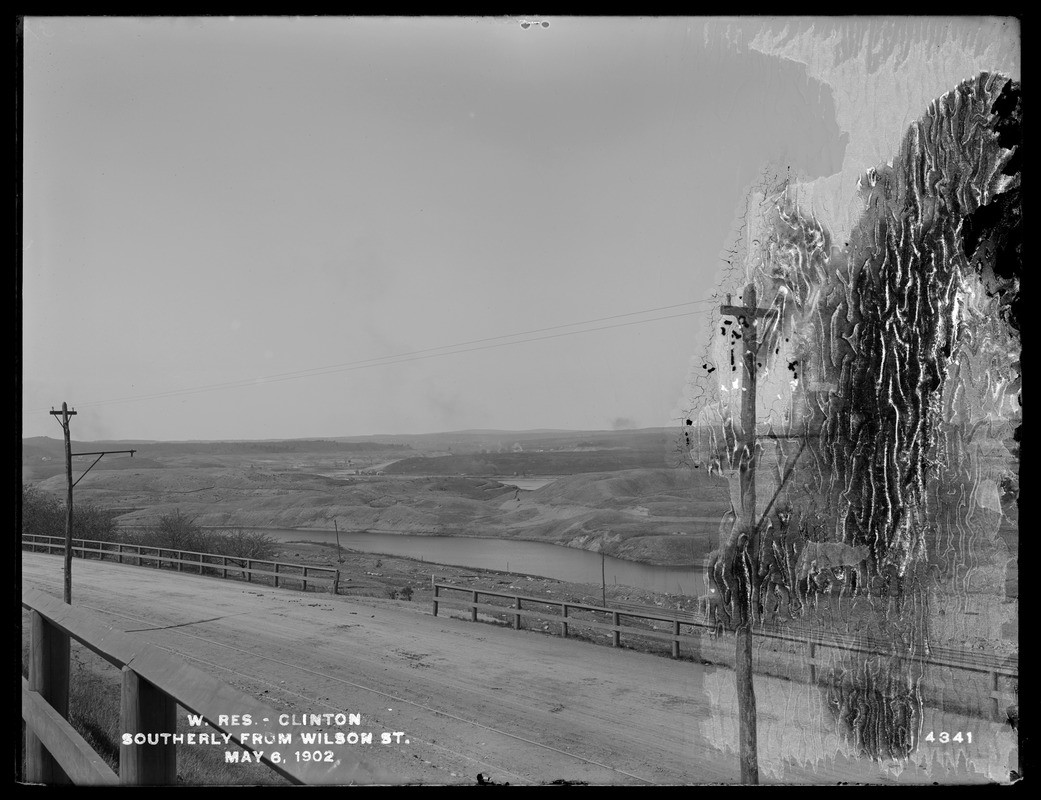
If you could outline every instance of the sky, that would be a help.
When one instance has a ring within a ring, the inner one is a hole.
[[[22,436],[62,436],[49,410],[70,404],[74,438],[179,440],[310,438],[486,429],[601,429],[680,425],[691,368],[706,348],[730,279],[724,255],[755,180],[768,165],[788,171],[807,207],[840,234],[853,226],[856,177],[894,154],[904,131],[932,99],[984,68],[1019,77],[1019,24],[1007,18],[813,18],[319,17],[84,18],[27,17],[23,24],[21,339]]]

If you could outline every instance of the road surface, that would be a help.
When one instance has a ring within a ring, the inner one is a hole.
[[[146,568],[76,559],[73,571],[73,605],[92,611],[104,623],[176,653],[284,714],[360,713],[362,732],[404,732],[401,742],[389,746],[356,744],[353,751],[382,774],[393,774],[405,783],[474,784],[478,774],[515,785],[563,781],[631,785],[733,783],[739,781],[732,674],[731,670],[430,614],[430,607],[398,601],[304,593]],[[934,757],[893,770],[845,755],[834,720],[820,704],[819,691],[802,684],[757,676],[762,783],[960,783],[1008,778],[1004,765],[980,767]],[[23,552],[22,583],[61,597],[62,557]],[[977,721],[977,742],[984,737],[987,724]]]

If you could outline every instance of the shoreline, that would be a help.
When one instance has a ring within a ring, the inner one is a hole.
[[[510,537],[467,533],[366,529],[332,529],[297,527],[240,525],[200,525],[200,529],[217,531],[224,530],[283,531],[298,532],[302,534],[312,533],[335,534],[362,534],[400,536],[413,536],[431,538],[463,538],[509,542],[523,542],[539,545],[550,545],[593,554],[600,553],[595,549],[578,547],[547,540],[526,538],[519,536]],[[663,561],[659,562],[634,559],[612,554],[607,554],[609,558],[646,567],[654,567],[682,569],[700,569],[702,565],[694,562]],[[126,526],[130,528],[149,526]]]

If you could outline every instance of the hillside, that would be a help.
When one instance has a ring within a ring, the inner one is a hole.
[[[386,474],[411,475],[478,475],[501,476],[547,475],[565,475],[641,468],[652,469],[667,466],[663,451],[636,451],[624,448],[569,452],[543,452],[491,453],[403,459],[389,466],[384,470]]]
[[[389,441],[348,442],[323,440],[281,442],[75,443],[75,451],[138,448],[137,455],[104,457],[76,486],[76,498],[114,511],[122,525],[148,525],[176,509],[207,526],[373,530],[433,535],[462,535],[528,539],[597,551],[603,544],[612,555],[655,564],[692,563],[716,544],[720,517],[730,508],[726,483],[700,472],[666,466],[668,436],[660,428],[643,431],[571,432],[467,432]],[[22,480],[63,499],[65,492],[63,445],[59,440],[39,439],[24,442]],[[555,481],[534,491],[521,490],[501,482],[516,474],[553,475]],[[531,452],[444,453],[443,447],[496,448],[512,441]],[[74,478],[79,478],[93,459],[74,459]]]

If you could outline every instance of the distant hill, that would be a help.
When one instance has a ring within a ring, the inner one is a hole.
[[[328,440],[215,441],[211,442],[172,442],[129,440],[82,442],[73,440],[71,448],[74,452],[136,449],[143,456],[159,458],[182,455],[244,455],[249,456],[262,454],[309,453],[382,452],[400,450],[404,456],[410,448],[407,443],[351,442]],[[44,437],[34,437],[22,440],[22,464],[28,464],[50,459],[64,459],[64,441]]]
[[[406,434],[386,435],[377,437],[382,443],[408,443],[414,450],[462,453],[501,452],[510,450],[518,443],[524,451],[539,450],[571,450],[595,448],[623,448],[661,451],[668,448],[679,434],[679,426],[675,428],[652,428],[606,431],[602,430],[586,431],[550,430],[546,429],[519,431],[497,430],[473,430],[425,434]],[[346,437],[339,441],[364,441],[367,437]]]
[[[251,456],[266,453],[368,453],[401,451],[404,458],[410,450],[436,452],[471,453],[511,451],[518,444],[523,451],[539,450],[568,451],[623,448],[659,454],[669,449],[678,432],[678,428],[647,428],[615,431],[573,431],[544,429],[523,431],[478,430],[423,434],[396,434],[315,439],[267,440],[179,441],[131,440],[72,441],[72,452],[137,449],[142,457],[164,457],[186,455],[240,455]],[[63,440],[46,437],[31,437],[22,440],[22,463],[36,463],[47,458],[64,458]]]
[[[643,449],[611,448],[580,450],[465,454],[434,457],[415,457],[400,460],[384,468],[385,474],[412,475],[464,475],[485,476],[568,475],[638,469],[657,469],[677,465],[669,459],[670,455],[663,446]]]

